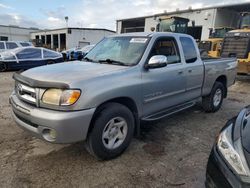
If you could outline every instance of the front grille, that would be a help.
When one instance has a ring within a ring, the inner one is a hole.
[[[247,58],[249,50],[249,38],[247,37],[239,37],[233,36],[235,37],[228,37],[224,38],[223,44],[221,52],[221,57],[235,57],[240,58],[242,59]]]
[[[17,93],[18,98],[31,104],[36,105],[37,103],[37,93],[36,89],[31,87],[18,82],[16,82],[15,87],[16,95]]]

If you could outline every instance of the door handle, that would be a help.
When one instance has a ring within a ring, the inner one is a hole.
[[[184,73],[182,72],[184,71],[179,71],[178,73],[179,75]]]
[[[189,73],[193,72],[192,71],[192,69],[188,70]]]

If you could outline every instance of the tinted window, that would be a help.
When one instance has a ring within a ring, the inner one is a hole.
[[[43,52],[44,59],[45,58],[54,58],[59,57],[59,54],[55,52],[48,50],[44,49]]]
[[[176,42],[174,38],[164,38],[157,40],[157,41],[154,45],[154,46],[151,51],[150,56],[151,57],[155,55],[162,55],[166,56],[169,64],[178,63],[180,62],[180,57],[178,48],[176,44]]]
[[[0,42],[0,49],[5,49],[4,44],[4,42]]]
[[[6,48],[9,49],[13,49],[18,47],[19,46],[15,43],[13,42],[6,42]]]
[[[192,63],[196,61],[197,59],[197,54],[196,49],[194,45],[194,43],[192,39],[187,37],[181,37],[180,39],[184,54],[184,56],[187,64],[188,63]]]
[[[20,42],[21,46],[26,47],[31,46],[31,44],[26,42]]]
[[[16,55],[18,59],[36,59],[41,58],[41,49],[37,48],[27,48],[29,49],[24,49],[17,53]]]

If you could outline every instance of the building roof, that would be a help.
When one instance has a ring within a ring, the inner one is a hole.
[[[0,27],[8,27],[20,29],[34,30],[40,30],[37,28],[32,27],[26,28],[28,27],[22,27],[15,25],[0,25]]]
[[[37,30],[39,31],[30,32],[33,33],[46,32],[55,31],[68,29],[83,30],[101,30],[115,33],[117,32],[108,29],[100,28],[86,28],[72,27],[65,27],[63,28],[51,29]]]
[[[156,16],[170,15],[184,13],[197,11],[213,9],[227,9],[234,10],[240,12],[249,12],[250,8],[250,2],[246,2],[248,3],[241,3],[233,4],[221,5],[208,7],[193,9],[188,8],[190,9],[179,10],[168,12],[160,13],[152,15],[137,17],[121,19],[118,19],[117,22],[120,21],[128,20],[141,19],[148,18]]]

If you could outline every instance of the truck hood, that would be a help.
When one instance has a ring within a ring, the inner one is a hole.
[[[75,61],[73,62],[68,62],[50,65],[44,66],[39,67],[30,69],[22,73],[23,76],[34,79],[34,80],[52,82],[60,82],[64,83],[69,84],[75,81],[86,80],[96,77],[104,76],[104,75],[116,73],[118,72],[127,70],[130,67],[114,65],[106,64],[95,63],[80,61]]]

